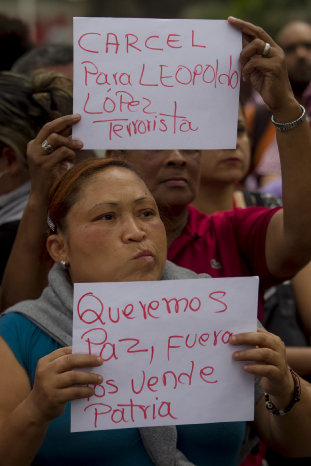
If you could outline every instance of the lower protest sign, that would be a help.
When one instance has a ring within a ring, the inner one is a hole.
[[[71,432],[149,426],[252,420],[254,411],[254,377],[243,372],[243,363],[232,360],[232,352],[237,349],[229,344],[230,334],[248,331],[256,331],[257,321],[258,277],[229,278],[143,282],[102,283],[78,283],[74,288],[73,325],[73,352],[98,354],[105,360],[101,367],[93,370],[103,375],[103,382],[95,387],[95,392],[92,397],[71,402]]]

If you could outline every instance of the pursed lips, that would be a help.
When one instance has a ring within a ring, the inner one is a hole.
[[[222,162],[227,163],[234,163],[241,162],[240,158],[236,157],[229,157],[227,158],[222,160]]]
[[[146,258],[146,259],[150,258],[154,258],[154,254],[149,250],[144,250],[140,251],[137,255],[132,258],[135,259],[142,259]]]

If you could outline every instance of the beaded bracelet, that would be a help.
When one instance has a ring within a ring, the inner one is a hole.
[[[301,105],[300,105],[302,112],[299,118],[291,122],[283,123],[277,122],[272,115],[271,120],[276,129],[282,132],[285,132],[300,125],[306,118],[306,112],[305,108]]]
[[[276,407],[270,400],[269,398],[269,394],[267,393],[264,394],[265,398],[265,403],[266,409],[267,409],[273,413],[274,415],[278,415],[282,416],[289,412],[294,405],[296,403],[301,400],[300,399],[301,389],[299,377],[297,375],[290,367],[289,369],[291,374],[294,382],[294,392],[292,400],[286,408],[279,410]]]

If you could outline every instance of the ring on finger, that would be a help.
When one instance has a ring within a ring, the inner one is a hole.
[[[54,151],[54,149],[48,142],[46,138],[42,143],[41,145],[44,150],[48,156],[50,154]]]
[[[265,57],[269,54],[271,47],[271,45],[267,42],[266,41],[262,54],[262,56]]]

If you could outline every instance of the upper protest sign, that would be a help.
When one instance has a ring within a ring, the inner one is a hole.
[[[97,18],[75,17],[74,22],[74,113],[82,114],[82,119],[73,129],[73,137],[82,139],[85,149],[223,149],[236,147],[238,104],[240,79],[239,56],[242,45],[241,34],[224,20],[211,20],[128,18]]]

